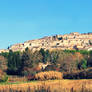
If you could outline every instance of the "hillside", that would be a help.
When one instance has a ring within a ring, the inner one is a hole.
[[[14,51],[21,51],[26,50],[24,49],[28,47],[31,51],[32,49],[32,51],[39,50],[42,48],[50,50],[57,49],[65,50],[66,49],[72,50],[72,49],[87,50],[92,50],[92,33],[85,33],[81,34],[77,32],[73,32],[73,33],[61,35],[50,36],[48,37],[49,36],[40,39],[32,40],[27,41],[23,43],[20,43],[12,45],[9,49],[6,50],[0,50],[0,52],[8,52],[8,50],[10,50],[10,49]]]

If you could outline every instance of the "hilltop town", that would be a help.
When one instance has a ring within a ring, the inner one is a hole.
[[[49,50],[59,49],[64,50],[68,49],[69,50],[79,49],[80,50],[92,50],[92,33],[85,33],[81,34],[77,32],[73,32],[73,33],[61,35],[49,36],[47,36],[43,38],[34,40],[30,40],[23,43],[20,43],[12,45],[12,46],[5,50],[0,50],[0,52],[8,52],[9,50],[18,51],[24,51],[26,47],[27,48],[28,47],[29,49],[33,51],[38,50],[40,50],[42,48],[46,50],[48,49]]]

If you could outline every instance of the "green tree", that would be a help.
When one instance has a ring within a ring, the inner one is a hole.
[[[46,50],[45,53],[44,57],[44,61],[45,63],[50,61],[50,54],[49,50]]]
[[[85,69],[87,68],[87,61],[84,59],[83,58],[82,64],[82,68]]]
[[[83,59],[78,65],[78,68],[81,69],[86,69],[87,67],[87,60]]]
[[[6,71],[7,69],[7,60],[4,56],[0,56],[0,68],[2,71]]]
[[[31,75],[29,74],[33,73],[33,70],[32,70],[36,63],[37,62],[34,62],[38,60],[35,58],[39,58],[39,56],[34,56],[38,54],[34,52],[33,54],[29,49],[27,49],[22,53],[21,62],[22,60],[21,70],[21,74],[25,76],[27,75]]]
[[[21,63],[20,53],[18,52],[14,52],[11,50],[9,51],[8,60],[8,65],[7,63],[8,67],[8,73],[11,74],[19,74],[19,71],[21,67],[21,65],[22,61]]]
[[[49,54],[51,54],[50,57],[50,62],[56,64],[57,63],[58,55],[58,51],[53,51]]]
[[[31,67],[29,68],[33,67],[32,63],[33,65],[33,61],[31,59],[31,53],[29,49],[28,49],[24,51],[22,55],[22,67]]]
[[[87,62],[88,60],[87,64],[88,62],[88,67],[92,67],[92,51],[89,51],[88,59]]]
[[[50,54],[48,50],[45,51],[45,50],[41,48],[39,52],[41,53],[42,57],[43,57],[42,62],[45,63],[50,60]]]

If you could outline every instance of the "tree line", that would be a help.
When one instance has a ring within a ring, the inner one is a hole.
[[[33,52],[28,48],[26,48],[25,51],[21,52],[17,51],[18,52],[13,52],[11,49],[9,52],[3,53],[0,54],[0,70],[4,71],[5,72],[9,75],[15,75],[24,76],[33,75],[39,72],[46,71],[51,71],[49,70],[53,71],[51,70],[62,72],[70,72],[80,70],[86,69],[90,67],[92,67],[92,51],[80,50],[54,50],[52,51],[41,49],[38,51]],[[49,65],[44,69],[39,68],[39,63],[41,63],[45,64],[49,63]]]

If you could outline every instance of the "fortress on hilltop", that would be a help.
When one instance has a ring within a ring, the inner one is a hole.
[[[33,51],[38,50],[40,50],[42,48],[46,50],[48,49],[49,50],[59,49],[64,50],[68,49],[69,50],[79,49],[80,50],[92,50],[92,33],[85,33],[81,34],[77,32],[73,32],[73,33],[61,35],[49,36],[44,37],[44,38],[33,40],[25,41],[27,42],[12,45],[9,49],[5,50],[0,50],[0,52],[8,52],[9,50],[18,51],[24,51],[26,47],[27,48],[28,47],[29,49]]]

